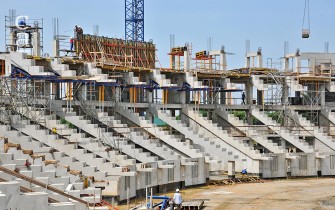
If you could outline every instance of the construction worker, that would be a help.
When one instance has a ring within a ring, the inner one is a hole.
[[[245,93],[243,91],[242,96],[242,103],[240,104],[245,105]]]
[[[53,133],[56,134],[57,134],[57,128],[53,127],[52,130]]]
[[[175,193],[173,197],[173,201],[177,208],[177,210],[181,210],[182,204],[182,197],[180,193],[178,188],[177,188]]]
[[[247,169],[245,169],[247,168],[243,169],[241,173],[242,173],[242,178],[245,178],[243,177],[247,175]]]
[[[73,51],[74,43],[74,39],[72,37],[70,40],[70,51]]]
[[[19,26],[21,27],[25,27],[26,25],[25,18],[21,19],[18,23]]]

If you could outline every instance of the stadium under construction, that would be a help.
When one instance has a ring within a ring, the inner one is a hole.
[[[33,191],[40,192],[38,199],[49,201],[56,209],[69,209],[71,205],[80,209],[99,204],[103,210],[106,203],[119,202],[140,195],[145,196],[146,188],[152,188],[155,193],[206,184],[211,173],[233,177],[245,168],[252,175],[266,178],[335,176],[335,67],[335,53],[320,53],[295,51],[284,55],[282,68],[274,68],[270,65],[263,66],[263,56],[261,48],[246,53],[243,68],[227,70],[227,53],[222,46],[218,50],[202,51],[192,54],[191,46],[183,44],[179,47],[172,47],[168,53],[171,65],[166,69],[159,65],[154,42],[132,41],[87,34],[77,28],[73,38],[61,36],[55,32],[53,43],[53,56],[43,55],[43,20],[36,20],[17,27],[14,21],[16,16],[6,16],[6,51],[0,53],[0,179],[7,182],[0,182],[0,192],[12,193],[14,199],[18,199],[20,187],[28,190],[20,202],[26,204],[24,199],[32,199]],[[19,205],[13,202],[5,203],[4,209]],[[71,43],[72,47],[62,48],[62,42]],[[8,182],[12,185],[13,192],[8,191]]]

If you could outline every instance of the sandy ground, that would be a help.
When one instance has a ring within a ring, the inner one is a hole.
[[[205,199],[205,207],[202,209],[209,210],[233,209],[254,210],[258,209],[271,210],[292,209],[331,210],[335,210],[335,178],[312,178],[310,179],[273,180],[262,183],[248,183],[225,186],[205,186],[197,188],[187,189],[181,191],[184,200],[199,199]],[[125,206],[119,206],[120,210],[128,209]],[[173,195],[173,192],[164,194],[169,196]],[[133,199],[131,206],[135,206],[135,202]],[[136,203],[141,203],[138,199]]]

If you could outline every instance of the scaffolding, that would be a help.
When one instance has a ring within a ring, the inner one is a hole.
[[[15,10],[10,10],[9,16],[5,16],[5,41],[6,51],[16,51],[25,52],[33,56],[40,57],[43,55],[43,45],[44,47],[43,38],[43,19],[31,19],[27,16],[17,16]]]

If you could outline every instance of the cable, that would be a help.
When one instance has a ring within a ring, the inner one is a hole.
[[[310,30],[310,15],[309,4],[309,0],[305,0],[304,14],[303,19],[302,29],[304,29],[305,23],[306,11],[307,9],[307,16],[308,26],[308,30]]]

